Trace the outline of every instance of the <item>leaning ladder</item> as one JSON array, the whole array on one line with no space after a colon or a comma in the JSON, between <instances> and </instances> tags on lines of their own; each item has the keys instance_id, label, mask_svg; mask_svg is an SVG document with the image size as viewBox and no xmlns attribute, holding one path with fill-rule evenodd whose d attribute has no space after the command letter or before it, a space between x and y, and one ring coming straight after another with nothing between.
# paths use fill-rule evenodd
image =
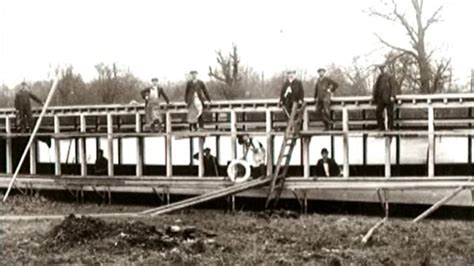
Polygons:
<instances>
[{"instance_id":1,"label":"leaning ladder","mask_svg":"<svg viewBox=\"0 0 474 266\"><path fill-rule=\"evenodd\" d=\"M265 206L267 208L275 208L278 203L283 190L285 181L290 163L291 158L296 142L299 137L299 133L301 129L305 108L305 103L298 108L298 104L294 104L290 115L284 137L280 151L277 161L276 167L272 175Z\"/></svg>"}]
</instances>

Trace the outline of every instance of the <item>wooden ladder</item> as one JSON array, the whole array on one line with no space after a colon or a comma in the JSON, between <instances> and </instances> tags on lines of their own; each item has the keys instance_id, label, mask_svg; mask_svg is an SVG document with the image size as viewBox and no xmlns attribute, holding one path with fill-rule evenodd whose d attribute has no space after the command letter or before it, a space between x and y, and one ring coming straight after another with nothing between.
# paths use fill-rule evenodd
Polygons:
<instances>
[{"instance_id":1,"label":"wooden ladder","mask_svg":"<svg viewBox=\"0 0 474 266\"><path fill-rule=\"evenodd\" d=\"M275 208L279 201L284 185L292 155L296 142L299 137L299 133L301 129L305 108L305 104L302 104L298 109L298 104L295 103L292 108L291 112L280 151L277 161L276 167L272 175L265 206L267 208Z\"/></svg>"}]
</instances>

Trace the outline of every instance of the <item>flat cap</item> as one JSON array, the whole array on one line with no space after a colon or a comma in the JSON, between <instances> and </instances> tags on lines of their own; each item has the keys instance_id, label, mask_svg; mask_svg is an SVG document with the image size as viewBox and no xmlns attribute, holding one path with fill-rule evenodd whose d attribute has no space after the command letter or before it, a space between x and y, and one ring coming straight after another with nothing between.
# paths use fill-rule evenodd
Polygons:
<instances>
[{"instance_id":1,"label":"flat cap","mask_svg":"<svg viewBox=\"0 0 474 266\"><path fill-rule=\"evenodd\" d=\"M324 68L320 68L316 71L319 73L322 72L326 72L326 69Z\"/></svg>"}]
</instances>

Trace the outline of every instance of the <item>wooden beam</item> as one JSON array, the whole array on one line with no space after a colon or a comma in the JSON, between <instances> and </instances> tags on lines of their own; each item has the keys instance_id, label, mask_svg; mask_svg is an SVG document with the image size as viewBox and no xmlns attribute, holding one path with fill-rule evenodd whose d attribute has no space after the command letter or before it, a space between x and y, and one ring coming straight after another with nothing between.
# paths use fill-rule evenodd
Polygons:
<instances>
[{"instance_id":1,"label":"wooden beam","mask_svg":"<svg viewBox=\"0 0 474 266\"><path fill-rule=\"evenodd\" d=\"M60 176L61 174L61 160L60 139L54 137L53 142L55 154L55 163L54 161L55 167L55 174L56 176ZM60 132L60 119L58 116L54 116L54 132L55 134L59 134Z\"/></svg>"},{"instance_id":2,"label":"wooden beam","mask_svg":"<svg viewBox=\"0 0 474 266\"><path fill-rule=\"evenodd\" d=\"M113 138L111 134L113 134L113 117L111 113L107 114L107 135L108 133L107 140L107 146L108 166L108 176L114 176L114 169L113 142Z\"/></svg>"},{"instance_id":3,"label":"wooden beam","mask_svg":"<svg viewBox=\"0 0 474 266\"><path fill-rule=\"evenodd\" d=\"M462 186L461 186L456 189L456 190L449 194L444 197L433 205L428 209L413 220L412 222L415 223L421 220L426 217L432 213L444 204L453 198L457 195L463 190L466 189Z\"/></svg>"},{"instance_id":4,"label":"wooden beam","mask_svg":"<svg viewBox=\"0 0 474 266\"><path fill-rule=\"evenodd\" d=\"M204 175L204 158L203 154L204 146L204 140L206 140L202 137L199 137L198 140L199 158L198 156L199 161L198 168L198 177L203 177Z\"/></svg>"},{"instance_id":5,"label":"wooden beam","mask_svg":"<svg viewBox=\"0 0 474 266\"><path fill-rule=\"evenodd\" d=\"M361 241L363 245L366 245L372 236L376 229L388 221L388 217L384 217L382 220L377 223L372 227L369 230L364 237L363 237Z\"/></svg>"},{"instance_id":6,"label":"wooden beam","mask_svg":"<svg viewBox=\"0 0 474 266\"><path fill-rule=\"evenodd\" d=\"M37 142L38 141L34 140L31 145L30 148L30 174L33 175L37 174Z\"/></svg>"},{"instance_id":7,"label":"wooden beam","mask_svg":"<svg viewBox=\"0 0 474 266\"><path fill-rule=\"evenodd\" d=\"M391 176L391 145L392 137L388 136L386 137L385 138L385 176L386 178L390 178Z\"/></svg>"},{"instance_id":8,"label":"wooden beam","mask_svg":"<svg viewBox=\"0 0 474 266\"><path fill-rule=\"evenodd\" d=\"M166 112L166 141L165 145L166 151L165 150L166 158L166 176L168 177L172 177L173 173L172 152L172 134L171 136L172 130L172 123L171 114L170 112Z\"/></svg>"},{"instance_id":9,"label":"wooden beam","mask_svg":"<svg viewBox=\"0 0 474 266\"><path fill-rule=\"evenodd\" d=\"M349 175L349 135L348 137L349 128L348 124L349 120L348 112L347 108L343 108L342 113L342 122L344 135L343 136L343 177L348 179Z\"/></svg>"},{"instance_id":10,"label":"wooden beam","mask_svg":"<svg viewBox=\"0 0 474 266\"><path fill-rule=\"evenodd\" d=\"M271 133L273 129L273 124L272 113L271 111L267 109L265 113L266 136L267 148L267 155L266 153L267 161L267 175L269 176L272 174L273 170L273 141L274 137Z\"/></svg>"},{"instance_id":11,"label":"wooden beam","mask_svg":"<svg viewBox=\"0 0 474 266\"><path fill-rule=\"evenodd\" d=\"M13 166L12 147L12 140L11 138L7 138L6 141L6 173L8 174L12 174L13 172ZM5 119L5 128L7 135L10 134L11 134L11 118L6 116Z\"/></svg>"},{"instance_id":12,"label":"wooden beam","mask_svg":"<svg viewBox=\"0 0 474 266\"><path fill-rule=\"evenodd\" d=\"M309 157L310 157L309 147L311 139L311 137L303 137L301 142L302 148L302 157L303 171L303 175L306 179L310 177L310 161ZM309 128L309 112L307 108L306 108L304 112L303 121L303 130L308 130Z\"/></svg>"},{"instance_id":13,"label":"wooden beam","mask_svg":"<svg viewBox=\"0 0 474 266\"><path fill-rule=\"evenodd\" d=\"M434 124L434 109L432 106L428 107L428 157L428 176L430 177L434 177L435 175L435 145Z\"/></svg>"},{"instance_id":14,"label":"wooden beam","mask_svg":"<svg viewBox=\"0 0 474 266\"><path fill-rule=\"evenodd\" d=\"M143 176L143 150L144 152L143 145L143 138L139 136L137 136L136 141L136 176L140 178ZM142 130L142 124L141 117L140 113L136 113L135 116L135 132L140 133Z\"/></svg>"},{"instance_id":15,"label":"wooden beam","mask_svg":"<svg viewBox=\"0 0 474 266\"><path fill-rule=\"evenodd\" d=\"M232 159L236 159L237 157L237 118L236 113L235 111L231 111L230 114L230 120L231 138L231 151Z\"/></svg>"},{"instance_id":16,"label":"wooden beam","mask_svg":"<svg viewBox=\"0 0 474 266\"><path fill-rule=\"evenodd\" d=\"M82 137L80 138L79 139L79 154L81 169L81 176L86 176L87 174L87 165L86 146L86 138ZM80 117L80 132L82 133L86 133L86 120L85 115L81 114Z\"/></svg>"}]
</instances>

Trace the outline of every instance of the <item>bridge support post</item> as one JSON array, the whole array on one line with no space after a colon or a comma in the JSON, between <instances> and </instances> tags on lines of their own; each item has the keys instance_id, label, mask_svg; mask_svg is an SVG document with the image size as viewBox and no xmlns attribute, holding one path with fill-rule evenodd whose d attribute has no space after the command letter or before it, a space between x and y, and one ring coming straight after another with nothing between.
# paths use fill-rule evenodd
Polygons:
<instances>
[{"instance_id":1,"label":"bridge support post","mask_svg":"<svg viewBox=\"0 0 474 266\"><path fill-rule=\"evenodd\" d=\"M113 131L113 119L112 114L108 113L107 116L107 146L108 166L108 176L110 177L114 176L114 167L113 148L113 135L112 137Z\"/></svg>"},{"instance_id":2,"label":"bridge support post","mask_svg":"<svg viewBox=\"0 0 474 266\"><path fill-rule=\"evenodd\" d=\"M205 138L203 137L198 137L198 150L199 148L198 155L199 156L198 159L199 159L198 166L198 177L203 177L205 173L204 165L204 157L203 153L204 147L204 142Z\"/></svg>"},{"instance_id":3,"label":"bridge support post","mask_svg":"<svg viewBox=\"0 0 474 266\"><path fill-rule=\"evenodd\" d=\"M309 155L310 155L309 151L309 147L311 139L311 137L306 137L302 138L302 163L304 168L303 171L303 175L306 179L310 177L310 162ZM307 131L309 128L309 112L307 108L304 112L303 123L303 130Z\"/></svg>"},{"instance_id":4,"label":"bridge support post","mask_svg":"<svg viewBox=\"0 0 474 266\"><path fill-rule=\"evenodd\" d=\"M166 158L166 176L168 177L172 177L173 173L172 154L172 135L171 137L172 127L171 114L168 112L166 112L166 120L165 118L166 124L166 145L165 143L166 151L165 150Z\"/></svg>"},{"instance_id":5,"label":"bridge support post","mask_svg":"<svg viewBox=\"0 0 474 266\"><path fill-rule=\"evenodd\" d=\"M435 145L434 124L434 109L432 106L428 107L428 177L434 177L435 175Z\"/></svg>"},{"instance_id":6,"label":"bridge support post","mask_svg":"<svg viewBox=\"0 0 474 266\"><path fill-rule=\"evenodd\" d=\"M136 143L136 176L140 179L143 175L143 139L141 136L137 136ZM139 134L142 130L142 124L141 117L140 113L136 113L135 116L135 132Z\"/></svg>"},{"instance_id":7,"label":"bridge support post","mask_svg":"<svg viewBox=\"0 0 474 266\"><path fill-rule=\"evenodd\" d=\"M86 144L85 146L86 138L84 137L80 137L79 140L79 153L81 168L81 176L86 176L87 174L87 168L86 149ZM86 133L86 122L85 115L81 113L80 118L80 132L82 133Z\"/></svg>"},{"instance_id":8,"label":"bridge support post","mask_svg":"<svg viewBox=\"0 0 474 266\"><path fill-rule=\"evenodd\" d=\"M266 130L267 151L266 158L267 156L267 176L268 176L272 175L273 171L273 144L272 127L273 123L272 119L272 115L271 111L267 109L265 112Z\"/></svg>"},{"instance_id":9,"label":"bridge support post","mask_svg":"<svg viewBox=\"0 0 474 266\"><path fill-rule=\"evenodd\" d=\"M55 174L56 176L60 176L61 174L61 162L60 143L60 139L56 137L53 142L54 143L55 157ZM59 134L60 132L60 120L58 116L54 116L54 132L55 134Z\"/></svg>"},{"instance_id":10,"label":"bridge support post","mask_svg":"<svg viewBox=\"0 0 474 266\"><path fill-rule=\"evenodd\" d=\"M12 174L13 172L13 167L12 148L12 138L9 136L7 136L6 141L6 173L8 174ZM7 116L6 118L5 116L5 128L7 135L11 134L11 118Z\"/></svg>"},{"instance_id":11,"label":"bridge support post","mask_svg":"<svg viewBox=\"0 0 474 266\"><path fill-rule=\"evenodd\" d=\"M349 121L348 112L347 108L344 107L342 110L342 126L344 135L343 136L343 177L348 179L349 175L349 135L348 137L349 129Z\"/></svg>"},{"instance_id":12,"label":"bridge support post","mask_svg":"<svg viewBox=\"0 0 474 266\"><path fill-rule=\"evenodd\" d=\"M385 136L385 174L385 178L390 178L391 176L391 149L392 137L390 136Z\"/></svg>"},{"instance_id":13,"label":"bridge support post","mask_svg":"<svg viewBox=\"0 0 474 266\"><path fill-rule=\"evenodd\" d=\"M30 148L30 174L32 175L36 175L37 171L37 144L36 140L34 140L31 145Z\"/></svg>"}]
</instances>

